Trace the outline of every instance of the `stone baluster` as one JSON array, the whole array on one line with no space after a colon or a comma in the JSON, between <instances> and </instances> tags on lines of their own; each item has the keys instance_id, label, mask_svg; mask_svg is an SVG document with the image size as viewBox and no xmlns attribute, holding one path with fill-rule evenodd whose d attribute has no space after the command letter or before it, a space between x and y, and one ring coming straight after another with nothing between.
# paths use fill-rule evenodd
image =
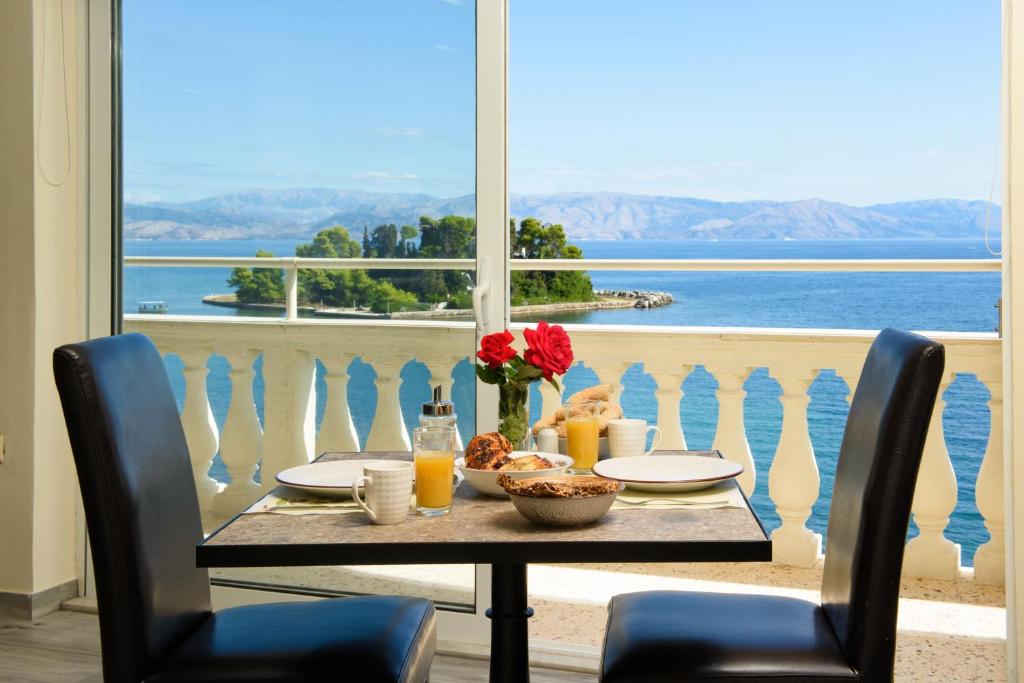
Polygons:
<instances>
[{"instance_id":1,"label":"stone baluster","mask_svg":"<svg viewBox=\"0 0 1024 683\"><path fill-rule=\"evenodd\" d=\"M612 389L611 401L616 404L620 404L624 387L621 382L622 377L633 363L629 361L615 361L601 362L599 361L591 366L598 378L599 383L611 385Z\"/></svg>"},{"instance_id":2,"label":"stone baluster","mask_svg":"<svg viewBox=\"0 0 1024 683\"><path fill-rule=\"evenodd\" d=\"M975 493L978 508L985 520L985 524L991 535L990 540L979 547L974 556L974 570L975 580L981 583L1000 585L1005 584L1005 555L1004 469L1002 429L1003 424L1002 385L999 380L987 382L991 396L989 402L991 415L988 447L978 474Z\"/></svg>"},{"instance_id":3,"label":"stone baluster","mask_svg":"<svg viewBox=\"0 0 1024 683\"><path fill-rule=\"evenodd\" d=\"M404 363L389 357L369 360L376 373L375 385L378 391L377 405L372 425L366 443L365 451L411 451L411 444L402 413L399 390L402 382L400 375Z\"/></svg>"},{"instance_id":4,"label":"stone baluster","mask_svg":"<svg viewBox=\"0 0 1024 683\"><path fill-rule=\"evenodd\" d=\"M692 370L692 365L681 365L645 363L645 368L657 384L655 395L658 405L658 414L657 423L663 435L658 450L686 450L686 442L681 420L680 406L683 396L682 385Z\"/></svg>"},{"instance_id":5,"label":"stone baluster","mask_svg":"<svg viewBox=\"0 0 1024 683\"><path fill-rule=\"evenodd\" d=\"M455 356L444 358L436 359L425 362L431 374L429 382L431 388L439 385L442 389L442 398L446 400L451 400L452 389L454 382L452 372L455 366L464 359L464 356ZM458 429L456 429L457 450L462 450L463 446L463 441Z\"/></svg>"},{"instance_id":6,"label":"stone baluster","mask_svg":"<svg viewBox=\"0 0 1024 683\"><path fill-rule=\"evenodd\" d=\"M248 503L254 499L259 488L253 478L256 468L262 457L262 442L263 432L257 414L253 396L253 363L259 352L251 349L240 349L224 353L230 365L231 401L221 437L220 454L230 477L228 485L215 496L213 510L216 516L227 516L238 512Z\"/></svg>"},{"instance_id":7,"label":"stone baluster","mask_svg":"<svg viewBox=\"0 0 1024 683\"><path fill-rule=\"evenodd\" d=\"M957 504L957 489L956 478L945 442L942 421L946 401L944 395L952 379L952 373L944 373L929 425L912 505L913 519L921 532L907 544L904 565L904 573L909 576L954 580L959 577L961 547L945 537L944 531Z\"/></svg>"},{"instance_id":8,"label":"stone baluster","mask_svg":"<svg viewBox=\"0 0 1024 683\"><path fill-rule=\"evenodd\" d=\"M206 387L206 380L208 372L207 362L212 352L210 349L197 348L177 353L184 364L183 371L185 383L185 397L181 420L190 455L193 473L200 509L204 514L211 510L213 496L218 490L218 483L208 475L213 459L218 449L218 431L209 402Z\"/></svg>"},{"instance_id":9,"label":"stone baluster","mask_svg":"<svg viewBox=\"0 0 1024 683\"><path fill-rule=\"evenodd\" d=\"M848 391L845 397L847 404L851 403L854 394L856 390L857 383L859 382L859 371L845 370L836 369L836 375L845 382L848 388Z\"/></svg>"},{"instance_id":10,"label":"stone baluster","mask_svg":"<svg viewBox=\"0 0 1024 683\"><path fill-rule=\"evenodd\" d=\"M722 453L724 457L742 464L745 470L738 478L740 486L748 496L753 493L756 483L756 468L745 432L744 401L746 394L744 384L751 370L750 368L714 364L705 368L714 376L718 384L716 395L719 405L718 419L712 447Z\"/></svg>"},{"instance_id":11,"label":"stone baluster","mask_svg":"<svg viewBox=\"0 0 1024 683\"><path fill-rule=\"evenodd\" d=\"M820 478L808 429L807 410L809 402L808 390L818 371L809 371L780 373L777 379L782 389L783 422L778 447L769 471L769 494L781 519L781 526L772 532L773 550L773 561L783 564L806 567L813 567L819 559L821 547L821 535L813 532L805 525L819 496Z\"/></svg>"},{"instance_id":12,"label":"stone baluster","mask_svg":"<svg viewBox=\"0 0 1024 683\"><path fill-rule=\"evenodd\" d=\"M270 349L264 352L263 374L265 381L263 460L261 470L261 486L265 491L276 486L275 477L282 470L307 463L314 458L315 432L315 361L306 351L283 347Z\"/></svg>"},{"instance_id":13,"label":"stone baluster","mask_svg":"<svg viewBox=\"0 0 1024 683\"><path fill-rule=\"evenodd\" d=\"M348 401L347 387L349 379L348 369L356 354L342 354L335 356L319 356L325 368L325 382L327 390L327 396L323 417L316 441L316 453L321 453L334 451L349 452L359 452L358 438Z\"/></svg>"}]
</instances>

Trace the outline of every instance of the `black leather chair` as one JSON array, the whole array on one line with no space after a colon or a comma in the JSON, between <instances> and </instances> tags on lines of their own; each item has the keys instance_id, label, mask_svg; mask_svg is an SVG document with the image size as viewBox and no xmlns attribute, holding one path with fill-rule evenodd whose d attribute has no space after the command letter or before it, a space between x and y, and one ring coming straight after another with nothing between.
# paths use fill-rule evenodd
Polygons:
<instances>
[{"instance_id":1,"label":"black leather chair","mask_svg":"<svg viewBox=\"0 0 1024 683\"><path fill-rule=\"evenodd\" d=\"M428 679L436 642L435 611L429 600L400 597L361 597L240 607L211 612L208 572L195 566L195 546L203 534L188 451L172 393L159 352L145 336L130 334L59 347L54 353L54 371L75 459L92 546L99 610L104 679L107 683L237 681L332 681L421 683Z\"/></svg>"},{"instance_id":2,"label":"black leather chair","mask_svg":"<svg viewBox=\"0 0 1024 683\"><path fill-rule=\"evenodd\" d=\"M611 600L601 667L603 683L690 681L858 681L892 681L899 588L909 514L926 433L944 366L944 347L922 337L887 328L876 338L869 352L853 398L841 448L832 498L820 605L797 599L767 596L663 591L621 595Z\"/></svg>"}]
</instances>

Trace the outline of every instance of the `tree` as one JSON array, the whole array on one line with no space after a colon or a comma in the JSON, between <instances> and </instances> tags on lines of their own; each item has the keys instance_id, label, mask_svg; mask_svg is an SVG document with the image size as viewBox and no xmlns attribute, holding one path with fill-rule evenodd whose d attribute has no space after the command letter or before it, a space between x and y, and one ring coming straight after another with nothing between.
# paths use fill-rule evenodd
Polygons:
<instances>
[{"instance_id":1,"label":"tree","mask_svg":"<svg viewBox=\"0 0 1024 683\"><path fill-rule=\"evenodd\" d=\"M399 289L389 282L375 282L375 286L367 293L368 304L374 312L381 313L397 311L403 308L415 308L418 303L417 297L412 293Z\"/></svg>"},{"instance_id":2,"label":"tree","mask_svg":"<svg viewBox=\"0 0 1024 683\"><path fill-rule=\"evenodd\" d=\"M402 225L399 231L399 241L397 249L397 255L401 258L416 258L416 252L415 245L411 242L420 234L417 227L409 225Z\"/></svg>"},{"instance_id":3,"label":"tree","mask_svg":"<svg viewBox=\"0 0 1024 683\"><path fill-rule=\"evenodd\" d=\"M308 258L358 258L362 252L360 245L357 241L351 238L348 230L339 225L320 231L309 244L301 244L296 247L296 256Z\"/></svg>"},{"instance_id":4,"label":"tree","mask_svg":"<svg viewBox=\"0 0 1024 683\"><path fill-rule=\"evenodd\" d=\"M284 301L285 293L283 271L279 268L256 268L252 270L245 268L234 268L226 284L235 289L237 301L248 303L271 303ZM262 258L272 258L274 254L260 249L255 256Z\"/></svg>"},{"instance_id":5,"label":"tree","mask_svg":"<svg viewBox=\"0 0 1024 683\"><path fill-rule=\"evenodd\" d=\"M350 293L350 287L347 283L345 275L346 271L319 269L299 269L299 298L307 302L335 306L343 306ZM358 258L362 250L359 243L351 237L347 229L341 226L334 226L317 233L310 243L297 245L296 256L307 258Z\"/></svg>"},{"instance_id":6,"label":"tree","mask_svg":"<svg viewBox=\"0 0 1024 683\"><path fill-rule=\"evenodd\" d=\"M370 237L369 242L370 249L374 257L381 258L393 258L397 257L398 238L398 230L394 224L383 224L376 227Z\"/></svg>"},{"instance_id":7,"label":"tree","mask_svg":"<svg viewBox=\"0 0 1024 683\"><path fill-rule=\"evenodd\" d=\"M468 272L457 270L411 270L305 269L299 271L299 299L304 302L338 307L369 306L378 312L414 307L421 302L437 303L446 302L452 307L465 308L471 305L470 288L473 282ZM398 258L475 258L476 220L471 217L449 215L439 219L420 217L419 228L410 225L380 224L372 232L364 227L362 245L342 226L338 225L319 231L310 242L296 246L296 255L305 258ZM513 303L556 301L588 301L594 297L589 275L576 271L531 272L514 271L511 277ZM517 229L515 218L509 224L512 258L583 258L582 250L569 243L562 225L545 224L532 216L520 221ZM227 283L235 289L239 301L258 303L282 302L285 296L283 272L278 268L236 268ZM269 253L261 251L257 256L270 257ZM412 242L419 236L419 244Z\"/></svg>"},{"instance_id":8,"label":"tree","mask_svg":"<svg viewBox=\"0 0 1024 683\"><path fill-rule=\"evenodd\" d=\"M593 299L593 289L589 274L577 271L514 271L511 276L511 295L513 304L531 302L542 303L548 301L588 301ZM548 259L558 258L567 259L580 259L583 255L578 246L568 244L563 226L559 224L543 224L536 218L528 217L520 221L518 231L513 218L510 225L511 237L510 250L513 258Z\"/></svg>"},{"instance_id":9,"label":"tree","mask_svg":"<svg viewBox=\"0 0 1024 683\"><path fill-rule=\"evenodd\" d=\"M469 217L449 215L436 220L425 216L421 217L419 222L420 238L419 253L422 258L475 258L475 241L476 223L474 218Z\"/></svg>"}]
</instances>

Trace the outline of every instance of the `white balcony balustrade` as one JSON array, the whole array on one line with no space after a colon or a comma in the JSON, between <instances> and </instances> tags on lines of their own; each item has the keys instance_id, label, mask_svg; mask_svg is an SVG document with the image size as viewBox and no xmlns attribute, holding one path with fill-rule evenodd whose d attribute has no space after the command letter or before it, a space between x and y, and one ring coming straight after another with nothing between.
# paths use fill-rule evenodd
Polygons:
<instances>
[{"instance_id":1,"label":"white balcony balustrade","mask_svg":"<svg viewBox=\"0 0 1024 683\"><path fill-rule=\"evenodd\" d=\"M376 372L377 401L365 444L366 450L408 450L409 437L400 399L403 367L412 360L425 364L432 383L451 391L454 366L471 356L475 341L472 323L401 321L376 322L153 316L126 316L125 329L149 335L164 354L178 355L184 363L185 398L182 420L192 454L196 481L205 517L210 521L240 509L257 494L253 474L258 464L263 489L271 487L279 470L309 461L321 450L358 450L359 442L347 394L349 365L358 357ZM639 363L654 380L658 422L664 434L663 448L682 448L687 444L686 425L680 416L684 382L698 364L708 370L717 382L718 417L712 445L748 468L740 481L747 494L760 494L744 416L745 382L755 368L765 368L781 387L782 421L779 442L767 473L768 495L781 523L773 532L775 562L808 567L820 562L821 538L808 525L812 507L821 502L819 471L808 425L809 388L823 370L833 370L852 390L874 334L856 331L733 329L609 326L568 327L578 361L590 368L601 381L622 386L628 369ZM906 574L951 579L961 577L960 548L947 537L950 517L957 504L957 484L943 432L944 399L938 400L912 511L919 533L907 546ZM975 485L977 507L992 538L980 546L974 557L976 581L1003 582L1002 431L993 427ZM996 335L984 333L932 333L947 349L947 368L943 389L959 375L973 375L989 389L992 427L1001 423L1000 342ZM213 354L225 357L230 365L231 398L223 433L218 432L206 393L206 363ZM265 392L262 431L252 393L253 363L261 356ZM321 402L325 411L316 434L315 361L323 362L327 395ZM231 480L217 484L208 474L218 448ZM561 397L545 385L540 392L544 412L557 408ZM521 325L513 327L521 343Z\"/></svg>"}]
</instances>

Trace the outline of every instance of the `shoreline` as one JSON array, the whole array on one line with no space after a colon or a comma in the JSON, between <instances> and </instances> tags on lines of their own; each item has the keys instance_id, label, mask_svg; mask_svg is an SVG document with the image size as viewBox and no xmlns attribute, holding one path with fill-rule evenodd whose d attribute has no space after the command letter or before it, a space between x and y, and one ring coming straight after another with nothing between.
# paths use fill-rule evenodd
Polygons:
<instances>
[{"instance_id":1,"label":"shoreline","mask_svg":"<svg viewBox=\"0 0 1024 683\"><path fill-rule=\"evenodd\" d=\"M512 313L516 315L626 308L649 308L674 304L672 297L662 292L637 291L633 292L596 292L599 298L584 302L560 302L543 304L512 306ZM376 313L366 309L317 307L300 304L297 309L299 313L314 318L361 319L472 319L473 309L435 309L423 311L397 311L389 313ZM238 302L235 294L214 294L202 297L202 304L207 305L246 310L275 311L285 311L285 304Z\"/></svg>"}]
</instances>

